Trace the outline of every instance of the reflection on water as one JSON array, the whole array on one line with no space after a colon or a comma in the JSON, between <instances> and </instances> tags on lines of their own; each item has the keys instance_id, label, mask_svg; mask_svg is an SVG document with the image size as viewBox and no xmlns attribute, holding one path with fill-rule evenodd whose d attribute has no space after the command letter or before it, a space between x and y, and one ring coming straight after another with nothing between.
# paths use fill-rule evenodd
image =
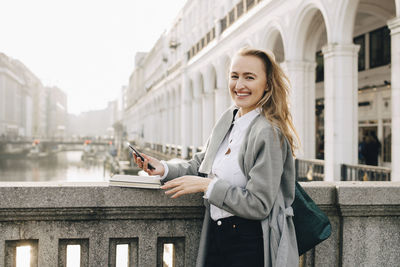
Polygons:
<instances>
[{"instance_id":1,"label":"reflection on water","mask_svg":"<svg viewBox=\"0 0 400 267\"><path fill-rule=\"evenodd\" d=\"M82 151L67 151L65 152L59 152L51 157L44 159L0 159L0 181L105 181L109 176L109 172L104 170L102 157L97 159L81 160L82 155Z\"/></svg>"}]
</instances>

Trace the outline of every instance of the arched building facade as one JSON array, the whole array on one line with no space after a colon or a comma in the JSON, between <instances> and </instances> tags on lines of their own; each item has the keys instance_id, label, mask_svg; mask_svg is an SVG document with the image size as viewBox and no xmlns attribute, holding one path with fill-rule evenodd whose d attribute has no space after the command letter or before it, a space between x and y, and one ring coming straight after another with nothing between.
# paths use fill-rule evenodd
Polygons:
<instances>
[{"instance_id":1,"label":"arched building facade","mask_svg":"<svg viewBox=\"0 0 400 267\"><path fill-rule=\"evenodd\" d=\"M359 164L359 143L365 135L375 133L382 144L379 160L380 165L392 167L392 180L400 180L400 0L356 0L352 1L304 0L279 1L273 0L230 0L218 1L191 0L185 4L168 31L163 34L149 53L140 53L136 58L136 66L131 76L126 98L125 120L129 139L138 139L151 144L172 144L181 146L183 157L187 156L188 147L198 147L204 144L214 124L223 111L232 104L227 87L228 70L231 58L240 47L249 46L271 50L291 80L291 108L295 124L301 138L302 150L298 152L298 157L310 159L321 158L325 159L325 181L340 180L340 164Z\"/></svg>"}]
</instances>

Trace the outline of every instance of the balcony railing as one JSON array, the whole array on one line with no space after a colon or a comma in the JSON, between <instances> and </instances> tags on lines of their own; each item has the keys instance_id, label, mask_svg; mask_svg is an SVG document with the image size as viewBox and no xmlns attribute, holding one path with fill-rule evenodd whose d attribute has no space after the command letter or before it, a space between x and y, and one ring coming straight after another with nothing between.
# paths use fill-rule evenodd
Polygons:
<instances>
[{"instance_id":1,"label":"balcony railing","mask_svg":"<svg viewBox=\"0 0 400 267\"><path fill-rule=\"evenodd\" d=\"M120 248L124 246L127 252L126 259L130 266L163 266L167 254L171 257L169 266L195 266L204 210L202 194L173 199L168 198L163 191L127 188L109 187L106 182L86 183L55 182L17 183L0 182L0 266L15 266L17 261L23 256L30 258L31 266L66 266L71 257L69 252L75 249L75 260L79 263L75 266L115 266L117 259L125 255L120 254ZM329 217L332 224L332 236L301 258L301 266L397 266L400 259L399 217L400 213L400 183L392 182L379 182L371 183L355 182L347 183L310 182L302 184L306 191ZM28 254L18 254L23 246L29 246ZM369 253L359 253L365 250Z\"/></svg>"},{"instance_id":2,"label":"balcony railing","mask_svg":"<svg viewBox=\"0 0 400 267\"><path fill-rule=\"evenodd\" d=\"M391 169L389 168L375 166L365 165L359 165L341 164L341 180L344 181L391 181Z\"/></svg>"},{"instance_id":3,"label":"balcony railing","mask_svg":"<svg viewBox=\"0 0 400 267\"><path fill-rule=\"evenodd\" d=\"M391 170L390 168L365 165L357 165L341 164L341 181L391 181ZM295 173L297 181L324 181L324 160L312 159L295 159ZM162 144L152 144L148 143L148 147L153 147L150 151L145 152L151 154L152 151L159 153L152 155L156 157L164 156L166 157L162 159L182 158L182 147L174 144L166 144L164 152ZM187 146L187 159L191 159L195 153L202 151L203 147Z\"/></svg>"},{"instance_id":4,"label":"balcony railing","mask_svg":"<svg viewBox=\"0 0 400 267\"><path fill-rule=\"evenodd\" d=\"M295 165L296 179L299 181L323 181L324 179L324 161L315 159L311 160L301 159L296 159L295 161Z\"/></svg>"}]
</instances>

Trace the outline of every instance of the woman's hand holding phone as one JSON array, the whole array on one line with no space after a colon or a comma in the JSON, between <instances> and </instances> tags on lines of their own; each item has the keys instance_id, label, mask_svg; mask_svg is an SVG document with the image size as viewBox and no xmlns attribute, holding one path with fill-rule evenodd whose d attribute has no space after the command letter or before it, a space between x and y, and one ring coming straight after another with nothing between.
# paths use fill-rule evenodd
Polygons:
<instances>
[{"instance_id":1,"label":"woman's hand holding phone","mask_svg":"<svg viewBox=\"0 0 400 267\"><path fill-rule=\"evenodd\" d=\"M156 159L145 154L141 153L140 154L144 159L144 161L134 153L133 154L134 160L138 167L142 169L147 173L150 175L158 175L163 176L165 171L164 166L160 161ZM155 169L149 169L148 164L150 163L154 168Z\"/></svg>"}]
</instances>

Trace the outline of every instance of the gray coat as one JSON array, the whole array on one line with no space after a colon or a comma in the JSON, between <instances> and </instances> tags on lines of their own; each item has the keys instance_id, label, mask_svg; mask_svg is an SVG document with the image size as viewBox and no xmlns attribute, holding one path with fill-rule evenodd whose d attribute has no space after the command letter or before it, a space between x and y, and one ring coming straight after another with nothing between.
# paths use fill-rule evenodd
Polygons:
<instances>
[{"instance_id":1,"label":"gray coat","mask_svg":"<svg viewBox=\"0 0 400 267\"><path fill-rule=\"evenodd\" d=\"M204 220L196 266L203 267L208 239L208 230L210 214L210 203L240 217L256 220L261 220L264 240L264 258L266 267L286 267L298 266L299 260L295 231L292 218L293 212L291 205L294 199L295 178L293 158L290 147L286 139L281 143L280 139L282 135L279 130L271 125L262 114L253 120L248 129L239 153L239 166L248 180L245 190L230 185L228 181L221 179L216 182L208 200L205 200L206 211ZM210 174L212 165L218 149L230 127L233 117L234 106L224 113L213 129L205 150L194 155L193 159L187 162L175 164L168 164L169 171L165 181L186 175Z\"/></svg>"}]
</instances>

